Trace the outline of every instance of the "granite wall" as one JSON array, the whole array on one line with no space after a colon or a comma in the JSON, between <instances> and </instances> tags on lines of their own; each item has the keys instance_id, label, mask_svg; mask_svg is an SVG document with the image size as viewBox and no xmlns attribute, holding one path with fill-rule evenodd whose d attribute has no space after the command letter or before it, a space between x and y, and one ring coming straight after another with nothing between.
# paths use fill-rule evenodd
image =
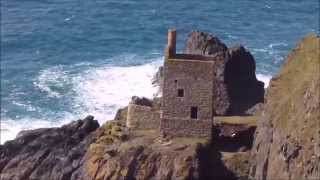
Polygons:
<instances>
[{"instance_id":1,"label":"granite wall","mask_svg":"<svg viewBox=\"0 0 320 180\"><path fill-rule=\"evenodd\" d=\"M184 60L166 59L164 67L164 80L162 109L164 118L175 118L190 119L191 111L191 107L198 107L198 115L197 119L200 120L212 119L213 115L213 65L214 65L212 61L188 60ZM178 94L179 89L183 89L183 97L179 97Z\"/></svg>"},{"instance_id":2,"label":"granite wall","mask_svg":"<svg viewBox=\"0 0 320 180\"><path fill-rule=\"evenodd\" d=\"M149 106L145 106L133 104L129 104L128 107L127 118L127 122L126 124L128 128L141 129L159 129L160 123L160 114L159 110L155 110L155 109Z\"/></svg>"},{"instance_id":3,"label":"granite wall","mask_svg":"<svg viewBox=\"0 0 320 180\"><path fill-rule=\"evenodd\" d=\"M172 119L162 119L160 125L161 133L167 136L178 137L198 137L210 139L211 138L212 130L212 120L192 120Z\"/></svg>"}]
</instances>

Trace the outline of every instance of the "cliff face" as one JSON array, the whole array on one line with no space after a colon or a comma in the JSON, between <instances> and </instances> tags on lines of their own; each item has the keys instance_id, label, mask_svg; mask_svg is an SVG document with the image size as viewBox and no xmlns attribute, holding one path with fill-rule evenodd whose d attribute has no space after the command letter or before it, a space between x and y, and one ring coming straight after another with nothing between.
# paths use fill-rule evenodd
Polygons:
<instances>
[{"instance_id":1,"label":"cliff face","mask_svg":"<svg viewBox=\"0 0 320 180\"><path fill-rule=\"evenodd\" d=\"M263 180L268 179L320 179L320 104L320 69L320 38L313 33L301 40L288 56L279 74L272 78L266 96L266 102L262 116L257 127L256 136L252 153L253 160L250 175L255 179Z\"/></svg>"}]
</instances>

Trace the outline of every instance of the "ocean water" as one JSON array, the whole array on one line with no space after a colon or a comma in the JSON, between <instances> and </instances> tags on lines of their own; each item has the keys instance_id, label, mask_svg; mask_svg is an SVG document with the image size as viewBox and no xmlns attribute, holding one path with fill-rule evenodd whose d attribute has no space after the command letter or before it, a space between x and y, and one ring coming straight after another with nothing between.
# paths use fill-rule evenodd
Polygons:
<instances>
[{"instance_id":1,"label":"ocean water","mask_svg":"<svg viewBox=\"0 0 320 180\"><path fill-rule=\"evenodd\" d=\"M166 41L167 28L176 27L178 34L178 51L182 51L187 33L194 29L206 31L217 36L229 46L233 44L243 44L249 49L256 59L258 78L266 82L266 87L271 76L277 72L289 50L293 47L299 39L308 33L313 32L319 33L319 0L300 1L296 0L262 0L258 1L248 0L233 1L181 0L174 1L166 0L47 0L1 0L1 124L0 143L13 139L20 130L57 126L92 114L102 123L113 118L117 109L126 105L132 95L151 97L156 93L157 87L151 86L151 79L163 60L163 51Z\"/></svg>"}]
</instances>

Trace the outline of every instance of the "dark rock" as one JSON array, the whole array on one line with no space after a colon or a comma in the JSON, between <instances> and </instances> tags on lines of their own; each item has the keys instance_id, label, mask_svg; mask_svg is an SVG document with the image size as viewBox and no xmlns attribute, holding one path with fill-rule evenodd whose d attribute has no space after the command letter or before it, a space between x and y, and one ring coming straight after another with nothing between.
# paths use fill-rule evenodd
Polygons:
<instances>
[{"instance_id":1,"label":"dark rock","mask_svg":"<svg viewBox=\"0 0 320 180\"><path fill-rule=\"evenodd\" d=\"M82 163L82 159L90 143L94 140L94 132L99 126L98 122L91 116L89 116L84 119L72 122L59 128L47 128L25 131L21 132L15 140L9 141L0 146L0 168L1 180L18 179L70 179L73 173L76 173Z\"/></svg>"},{"instance_id":2,"label":"dark rock","mask_svg":"<svg viewBox=\"0 0 320 180\"><path fill-rule=\"evenodd\" d=\"M143 97L139 98L141 97L133 96L130 103L133 104L144 106L150 106L151 108L152 104L152 101L150 99Z\"/></svg>"},{"instance_id":3,"label":"dark rock","mask_svg":"<svg viewBox=\"0 0 320 180\"><path fill-rule=\"evenodd\" d=\"M220 151L227 152L242 152L240 151L251 149L253 144L254 137L254 133L256 128L255 126L243 125L220 124L219 124L214 127L214 135L213 139L214 139L213 145Z\"/></svg>"},{"instance_id":4,"label":"dark rock","mask_svg":"<svg viewBox=\"0 0 320 180\"><path fill-rule=\"evenodd\" d=\"M230 101L230 106L228 107L227 114L231 115L240 114L245 114L245 112L256 104L264 101L264 83L257 80L255 73L255 61L253 57L250 52L246 50L243 46L236 46L229 49L224 69L224 83L226 87L229 103Z\"/></svg>"},{"instance_id":5,"label":"dark rock","mask_svg":"<svg viewBox=\"0 0 320 180\"><path fill-rule=\"evenodd\" d=\"M212 55L218 52L223 52L227 51L227 46L218 39L218 38L211 35L207 33L199 31L192 31L188 36L185 45L184 52L187 54L207 55Z\"/></svg>"}]
</instances>

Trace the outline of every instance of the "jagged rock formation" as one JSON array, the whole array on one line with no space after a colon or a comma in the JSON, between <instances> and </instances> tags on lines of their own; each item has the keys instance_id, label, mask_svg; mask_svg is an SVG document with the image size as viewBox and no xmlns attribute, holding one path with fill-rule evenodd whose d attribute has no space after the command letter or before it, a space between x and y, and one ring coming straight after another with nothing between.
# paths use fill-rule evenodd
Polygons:
<instances>
[{"instance_id":1,"label":"jagged rock formation","mask_svg":"<svg viewBox=\"0 0 320 180\"><path fill-rule=\"evenodd\" d=\"M313 33L301 40L288 56L279 74L272 78L266 96L266 104L257 128L257 132L252 153L253 161L251 167L251 175L253 179L262 180L284 179L288 180L305 179L320 179L320 97L320 38Z\"/></svg>"},{"instance_id":2,"label":"jagged rock formation","mask_svg":"<svg viewBox=\"0 0 320 180\"><path fill-rule=\"evenodd\" d=\"M264 97L264 83L257 80L255 73L255 61L251 53L242 46L235 46L228 49L226 45L219 40L218 38L206 33L198 31L192 31L188 36L185 46L184 53L198 55L212 56L213 59L216 55L224 58L216 58L214 68L214 103L213 107L216 115L237 115L252 114L252 112L246 112L259 103L263 103ZM160 90L163 83L163 68L160 67L158 72L154 78L153 83L160 85Z\"/></svg>"},{"instance_id":3,"label":"jagged rock formation","mask_svg":"<svg viewBox=\"0 0 320 180\"><path fill-rule=\"evenodd\" d=\"M4 145L0 145L0 180L25 179L71 179L72 176L77 173L82 164L82 159L86 152L89 146L94 140L94 132L99 126L98 122L91 116L87 116L84 120L79 120L63 126L60 128L46 128L27 131L22 131L15 140L6 142Z\"/></svg>"}]
</instances>

